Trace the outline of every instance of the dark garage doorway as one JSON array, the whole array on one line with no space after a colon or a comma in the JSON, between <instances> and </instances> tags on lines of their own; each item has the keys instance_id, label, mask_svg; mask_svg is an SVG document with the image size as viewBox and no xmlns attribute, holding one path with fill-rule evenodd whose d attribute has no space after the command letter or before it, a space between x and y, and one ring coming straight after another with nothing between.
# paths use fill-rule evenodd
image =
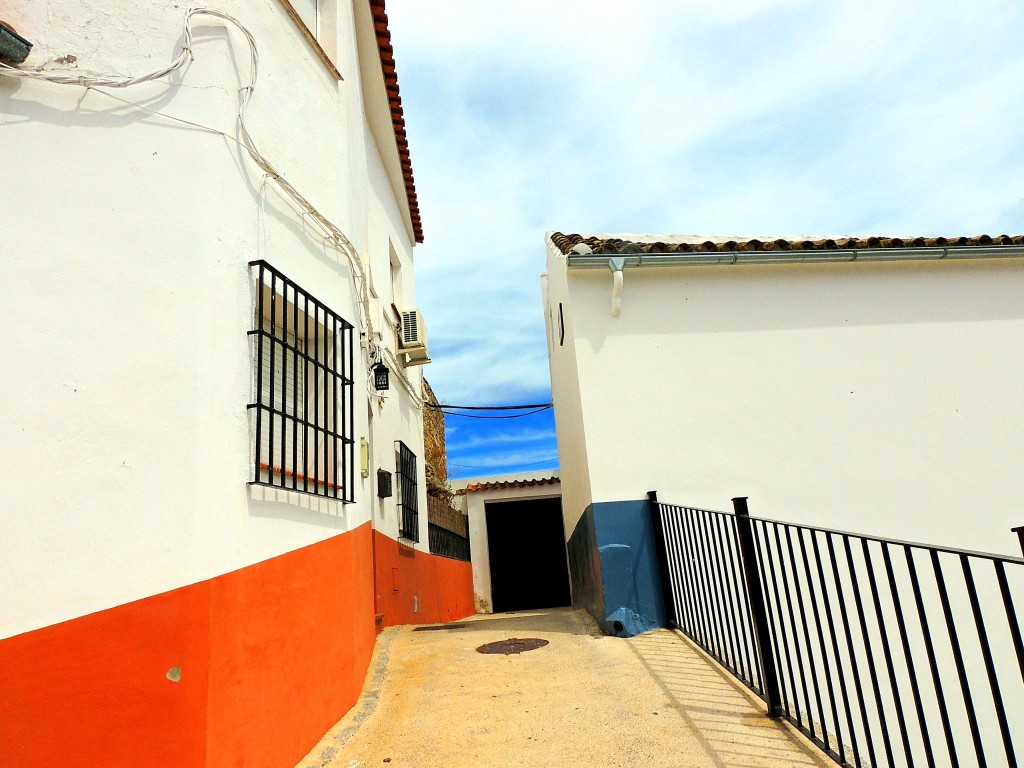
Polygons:
<instances>
[{"instance_id":1,"label":"dark garage doorway","mask_svg":"<svg viewBox=\"0 0 1024 768\"><path fill-rule=\"evenodd\" d=\"M485 503L493 611L500 612L567 606L571 601L560 497L514 501Z\"/></svg>"}]
</instances>

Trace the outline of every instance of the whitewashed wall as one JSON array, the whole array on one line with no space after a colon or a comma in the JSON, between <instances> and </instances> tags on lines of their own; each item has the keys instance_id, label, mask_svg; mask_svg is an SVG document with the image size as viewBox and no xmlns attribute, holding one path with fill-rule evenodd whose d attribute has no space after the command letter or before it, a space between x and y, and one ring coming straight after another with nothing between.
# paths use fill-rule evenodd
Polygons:
<instances>
[{"instance_id":1,"label":"whitewashed wall","mask_svg":"<svg viewBox=\"0 0 1024 768\"><path fill-rule=\"evenodd\" d=\"M574 339L573 298L569 290L565 261L548 240L548 273L542 277L542 289L544 302L552 396L554 406L562 495L562 511L565 536L568 541L585 509L593 500L591 489L585 426L580 396L580 380Z\"/></svg>"},{"instance_id":2,"label":"whitewashed wall","mask_svg":"<svg viewBox=\"0 0 1024 768\"><path fill-rule=\"evenodd\" d=\"M611 276L609 270L566 271L565 260L549 252L549 305L562 301L570 315L571 350L555 350L551 358L566 514L580 514L588 496L594 501L637 499L656 489L663 501L728 510L731 496L749 495L752 515L1019 555L1019 546L1010 528L1024 523L1024 480L1019 470L1024 453L1024 262L1012 260L625 269L622 316L610 316ZM578 376L580 414L572 403Z\"/></svg>"},{"instance_id":3,"label":"whitewashed wall","mask_svg":"<svg viewBox=\"0 0 1024 768\"><path fill-rule=\"evenodd\" d=\"M0 636L7 636L201 580L352 529L375 516L377 527L397 537L395 500L374 501L374 469L394 469L394 439L404 440L420 458L422 547L427 546L421 417L410 396L394 383L387 401L369 401L359 353L355 388L356 500L352 506L245 485L251 479L248 413L252 379L247 332L254 317L247 261L264 258L355 325L358 321L348 268L268 186L240 147L223 137L157 117L80 88L0 78L0 156L5 180L0 197L0 295L5 331L0 334L3 492L0 496L0 538L7 544L0 581ZM214 7L236 16L252 31L259 47L260 71L247 122L257 144L286 177L345 232L371 265L377 286L389 282L389 243L403 264L404 306L413 307L412 242L404 196L396 197L387 166L397 155L380 153L365 116L352 8L343 2L331 41L344 82L336 80L280 4L226 0ZM137 74L168 64L180 47L184 6L103 0L11 0L3 16L36 45L26 66L67 67L52 60L72 54L78 72ZM169 81L117 91L118 96L234 136L238 89L248 74L248 49L240 34L211 19L196 18L193 63ZM358 439L368 435L368 406L374 409L370 479L360 477ZM407 369L418 389L421 369ZM359 35L373 35L364 18Z\"/></svg>"}]
</instances>

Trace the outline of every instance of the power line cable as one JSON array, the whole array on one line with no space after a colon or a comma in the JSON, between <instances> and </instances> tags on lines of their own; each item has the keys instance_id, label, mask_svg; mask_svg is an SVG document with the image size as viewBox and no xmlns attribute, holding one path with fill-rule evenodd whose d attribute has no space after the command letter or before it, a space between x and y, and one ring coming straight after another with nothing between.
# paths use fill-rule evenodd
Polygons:
<instances>
[{"instance_id":1,"label":"power line cable","mask_svg":"<svg viewBox=\"0 0 1024 768\"><path fill-rule=\"evenodd\" d=\"M508 415L479 415L473 414L452 412L441 410L445 415L477 419L510 419L519 418L536 414L550 409L552 406L548 405L528 412Z\"/></svg>"},{"instance_id":2,"label":"power line cable","mask_svg":"<svg viewBox=\"0 0 1024 768\"><path fill-rule=\"evenodd\" d=\"M498 406L466 406L454 405L443 403L424 403L425 407L437 410L445 410L449 409L464 410L490 411L511 410L544 409L552 407L554 403L550 403L540 404L510 405Z\"/></svg>"}]
</instances>

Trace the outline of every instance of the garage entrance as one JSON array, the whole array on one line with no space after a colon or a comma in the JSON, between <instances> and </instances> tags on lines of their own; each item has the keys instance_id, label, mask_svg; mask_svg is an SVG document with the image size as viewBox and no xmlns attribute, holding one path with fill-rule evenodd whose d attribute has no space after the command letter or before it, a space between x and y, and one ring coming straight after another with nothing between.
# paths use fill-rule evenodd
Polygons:
<instances>
[{"instance_id":1,"label":"garage entrance","mask_svg":"<svg viewBox=\"0 0 1024 768\"><path fill-rule=\"evenodd\" d=\"M485 509L490 571L492 607L495 612L501 612L567 606L571 601L560 497L523 500L485 503Z\"/></svg>"}]
</instances>

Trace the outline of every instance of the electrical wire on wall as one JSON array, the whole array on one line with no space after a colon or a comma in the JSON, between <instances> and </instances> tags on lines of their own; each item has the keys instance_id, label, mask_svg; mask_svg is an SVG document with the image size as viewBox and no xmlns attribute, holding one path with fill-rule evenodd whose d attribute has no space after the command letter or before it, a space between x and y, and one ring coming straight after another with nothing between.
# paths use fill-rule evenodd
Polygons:
<instances>
[{"instance_id":1,"label":"electrical wire on wall","mask_svg":"<svg viewBox=\"0 0 1024 768\"><path fill-rule=\"evenodd\" d=\"M456 416L465 418L491 420L524 418L553 409L553 402L507 405L485 406L476 405L470 406L427 402L423 404L424 409L441 413L445 416ZM482 469L495 470L495 465L483 465L465 464L449 457L448 464L449 468L458 472L464 469ZM535 467L559 462L558 455L535 462L512 462L507 466L524 467ZM516 410L518 413L508 413Z\"/></svg>"},{"instance_id":2,"label":"electrical wire on wall","mask_svg":"<svg viewBox=\"0 0 1024 768\"><path fill-rule=\"evenodd\" d=\"M246 110L255 89L259 71L259 56L256 41L251 32L234 17L220 11L201 7L187 9L184 19L183 44L177 56L165 67L136 77L123 77L20 69L0 62L0 75L20 79L40 80L60 85L78 86L166 119L190 125L205 131L220 135L242 147L264 175L263 184L273 183L286 201L296 209L302 219L313 224L325 243L343 255L351 267L353 287L360 310L358 320L367 345L366 350L370 365L382 361L385 350L397 364L395 370L417 407L423 400L391 351L377 341L370 312L370 300L367 275L357 251L345 234L290 183L259 150L246 125ZM239 107L237 113L238 138L218 129L173 116L118 97L100 88L122 89L167 77L194 59L192 47L192 19L197 16L214 17L235 27L246 38L250 55L249 79L239 90Z\"/></svg>"},{"instance_id":3,"label":"electrical wire on wall","mask_svg":"<svg viewBox=\"0 0 1024 768\"><path fill-rule=\"evenodd\" d=\"M424 401L423 407L447 415L478 419L509 419L527 417L553 408L553 403L517 405L489 406L462 406L431 403ZM512 411L515 410L527 412L505 415L483 415L475 413L462 413L458 411Z\"/></svg>"}]
</instances>

